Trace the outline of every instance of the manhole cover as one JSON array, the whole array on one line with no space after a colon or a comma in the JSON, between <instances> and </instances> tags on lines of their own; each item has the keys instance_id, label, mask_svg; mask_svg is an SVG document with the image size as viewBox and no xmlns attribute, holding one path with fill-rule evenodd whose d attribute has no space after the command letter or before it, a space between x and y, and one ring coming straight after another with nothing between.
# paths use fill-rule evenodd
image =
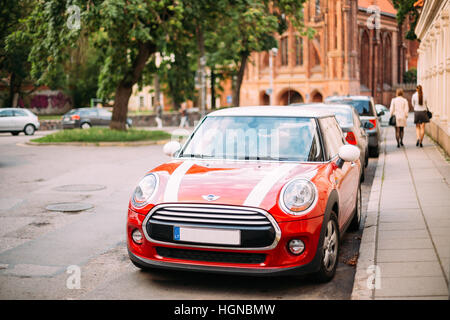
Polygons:
<instances>
[{"instance_id":1,"label":"manhole cover","mask_svg":"<svg viewBox=\"0 0 450 320\"><path fill-rule=\"evenodd\" d=\"M75 202L73 203L59 203L51 204L46 207L46 209L50 211L65 212L77 212L87 210L93 208L93 205L82 203Z\"/></svg>"},{"instance_id":2,"label":"manhole cover","mask_svg":"<svg viewBox=\"0 0 450 320\"><path fill-rule=\"evenodd\" d=\"M106 189L106 186L94 184L74 184L72 185L65 185L54 188L54 190L58 191L73 192L83 192L96 191Z\"/></svg>"}]
</instances>

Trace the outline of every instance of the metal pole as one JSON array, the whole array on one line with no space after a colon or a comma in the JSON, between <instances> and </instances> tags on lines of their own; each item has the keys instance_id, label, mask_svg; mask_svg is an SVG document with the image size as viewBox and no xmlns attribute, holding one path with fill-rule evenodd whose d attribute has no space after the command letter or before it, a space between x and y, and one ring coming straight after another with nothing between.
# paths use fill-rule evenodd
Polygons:
<instances>
[{"instance_id":1,"label":"metal pole","mask_svg":"<svg viewBox=\"0 0 450 320\"><path fill-rule=\"evenodd\" d=\"M271 49L269 52L269 59L270 77L270 96L269 94L270 101L270 105L273 105L273 80L274 76L273 63L273 53Z\"/></svg>"}]
</instances>

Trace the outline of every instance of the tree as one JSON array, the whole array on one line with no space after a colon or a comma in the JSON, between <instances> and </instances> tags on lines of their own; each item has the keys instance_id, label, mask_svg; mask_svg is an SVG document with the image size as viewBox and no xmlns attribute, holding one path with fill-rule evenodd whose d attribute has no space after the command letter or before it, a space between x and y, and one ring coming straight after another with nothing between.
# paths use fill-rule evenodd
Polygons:
<instances>
[{"instance_id":1,"label":"tree","mask_svg":"<svg viewBox=\"0 0 450 320\"><path fill-rule=\"evenodd\" d=\"M419 16L419 13L417 9L414 5L418 0L393 0L394 7L397 11L397 20L399 25L402 25L407 17L409 17L411 22L410 27L406 35L406 39L411 40L416 40L417 38L416 33L415 35L415 30Z\"/></svg>"},{"instance_id":2,"label":"tree","mask_svg":"<svg viewBox=\"0 0 450 320\"><path fill-rule=\"evenodd\" d=\"M303 34L308 35L313 35L312 29L304 29L303 12L303 5L306 0L231 0L229 8L221 19L221 23L218 28L217 32L211 34L210 43L218 43L221 50L216 53L216 60L232 61L231 70L235 79L233 97L233 104L239 107L240 101L240 90L246 66L252 52L257 52L266 51L278 46L275 34L281 34L288 28L288 21Z\"/></svg>"},{"instance_id":3,"label":"tree","mask_svg":"<svg viewBox=\"0 0 450 320\"><path fill-rule=\"evenodd\" d=\"M0 5L0 78L9 78L7 84L10 88L6 99L4 105L8 107L16 107L23 81L28 78L30 66L27 60L31 40L27 33L23 31L22 21L30 11L32 1L22 1L18 2L14 0L3 0Z\"/></svg>"},{"instance_id":4,"label":"tree","mask_svg":"<svg viewBox=\"0 0 450 320\"><path fill-rule=\"evenodd\" d=\"M88 1L74 0L63 2L56 0L38 1L27 22L29 32L33 42L30 54L30 59L32 66L32 75L40 83L44 83L56 73L58 64L68 58L69 52L68 47L75 47L78 39L82 36L92 37L93 34L102 34L96 40L95 45L102 50L105 58L99 77L99 84L98 95L102 98L114 98L113 113L110 128L120 130L126 130L126 122L128 107L128 103L134 84L142 84L144 80L148 82L148 77L142 77L146 69L153 67L147 64L153 64L152 55L159 50L158 44L171 42L171 36L175 34L181 27L180 21L182 16L183 8L181 1L160 0L156 1L130 0L92 0ZM69 22L79 17L79 27L70 26Z\"/></svg>"}]
</instances>

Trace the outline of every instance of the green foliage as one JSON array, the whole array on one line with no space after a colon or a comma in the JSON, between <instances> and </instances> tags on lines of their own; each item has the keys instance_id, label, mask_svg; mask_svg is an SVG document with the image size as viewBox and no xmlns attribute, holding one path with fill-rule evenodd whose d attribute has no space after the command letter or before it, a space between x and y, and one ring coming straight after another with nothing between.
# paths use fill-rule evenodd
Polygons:
<instances>
[{"instance_id":1,"label":"green foliage","mask_svg":"<svg viewBox=\"0 0 450 320\"><path fill-rule=\"evenodd\" d=\"M410 17L411 22L408 30L406 34L406 39L411 40L416 40L417 38L416 33L415 35L415 30L419 16L419 12L417 10L414 6L414 3L418 0L393 0L394 7L397 11L397 20L400 26L402 25L407 17Z\"/></svg>"},{"instance_id":2,"label":"green foliage","mask_svg":"<svg viewBox=\"0 0 450 320\"><path fill-rule=\"evenodd\" d=\"M0 79L5 78L9 78L9 93L5 100L6 107L10 107L14 94L19 93L23 81L28 78L30 65L27 60L31 43L31 39L27 33L23 29L23 20L30 11L32 1L26 0L20 2L13 0L2 0L0 4Z\"/></svg>"},{"instance_id":3,"label":"green foliage","mask_svg":"<svg viewBox=\"0 0 450 320\"><path fill-rule=\"evenodd\" d=\"M412 68L407 71L404 72L403 77L403 82L406 83L417 83L417 70L416 68Z\"/></svg>"},{"instance_id":4,"label":"green foliage","mask_svg":"<svg viewBox=\"0 0 450 320\"><path fill-rule=\"evenodd\" d=\"M132 129L125 131L112 130L108 128L98 128L94 127L89 129L82 129L62 130L52 134L47 135L43 137L31 140L34 142L43 143L78 142L86 142L90 143L101 142L119 142L144 141L149 140L153 141L169 139L170 138L170 134L164 131L153 131Z\"/></svg>"}]
</instances>

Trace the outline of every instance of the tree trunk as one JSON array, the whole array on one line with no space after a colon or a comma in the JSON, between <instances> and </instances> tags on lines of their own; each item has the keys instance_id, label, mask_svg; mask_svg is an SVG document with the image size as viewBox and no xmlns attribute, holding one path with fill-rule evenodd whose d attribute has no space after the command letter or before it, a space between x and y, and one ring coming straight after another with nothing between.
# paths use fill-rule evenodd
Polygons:
<instances>
[{"instance_id":1,"label":"tree trunk","mask_svg":"<svg viewBox=\"0 0 450 320\"><path fill-rule=\"evenodd\" d=\"M199 102L201 114L202 116L205 115L206 103L206 96L205 89L206 91L205 74L205 48L203 31L200 25L197 25L196 29L197 47L199 51L198 66L198 79L200 83L200 87Z\"/></svg>"},{"instance_id":2,"label":"tree trunk","mask_svg":"<svg viewBox=\"0 0 450 320\"><path fill-rule=\"evenodd\" d=\"M242 83L246 65L248 57L248 54L244 53L241 56L241 61L239 69L236 80L235 88L234 92L233 103L236 107L240 106L240 91Z\"/></svg>"},{"instance_id":3,"label":"tree trunk","mask_svg":"<svg viewBox=\"0 0 450 320\"><path fill-rule=\"evenodd\" d=\"M126 124L129 99L132 93L132 89L142 75L142 72L149 58L156 50L156 46L152 43L141 43L139 46L139 51L131 69L124 77L117 86L115 94L113 109L112 119L110 123L110 129L119 130L126 131Z\"/></svg>"},{"instance_id":4,"label":"tree trunk","mask_svg":"<svg viewBox=\"0 0 450 320\"><path fill-rule=\"evenodd\" d=\"M213 66L211 69L210 87L211 85L211 107L213 110L216 109L216 102L215 85L216 79L215 70Z\"/></svg>"},{"instance_id":5,"label":"tree trunk","mask_svg":"<svg viewBox=\"0 0 450 320\"><path fill-rule=\"evenodd\" d=\"M7 103L6 107L11 107L15 108L17 105L18 99L19 98L15 99L19 92L21 87L21 81L19 77L17 77L15 73L12 73L10 77L9 90L9 94L6 103Z\"/></svg>"}]
</instances>

